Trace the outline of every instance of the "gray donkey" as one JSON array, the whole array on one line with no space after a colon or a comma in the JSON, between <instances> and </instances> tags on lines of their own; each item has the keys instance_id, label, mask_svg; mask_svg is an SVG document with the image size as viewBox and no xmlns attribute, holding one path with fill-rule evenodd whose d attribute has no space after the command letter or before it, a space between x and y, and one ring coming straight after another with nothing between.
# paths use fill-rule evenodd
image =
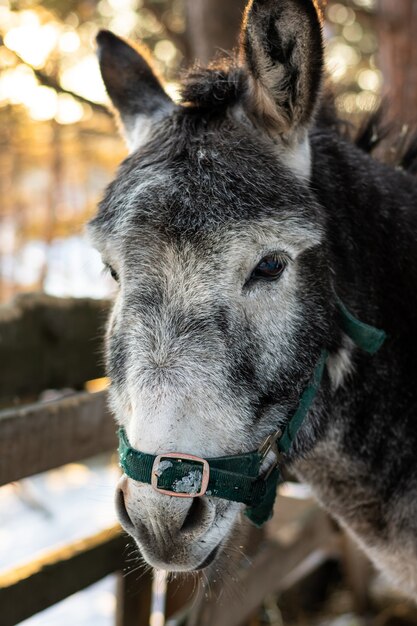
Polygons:
<instances>
[{"instance_id":1,"label":"gray donkey","mask_svg":"<svg viewBox=\"0 0 417 626\"><path fill-rule=\"evenodd\" d=\"M316 497L364 548L371 559L411 596L417 597L417 182L407 170L383 165L342 135L322 95L323 49L320 14L312 0L251 0L245 14L237 59L190 72L183 82L181 104L172 103L142 52L105 30L98 35L101 72L131 151L108 190L88 230L119 288L108 327L107 354L111 404L120 427L122 477L117 490L117 510L123 527L134 537L145 559L156 567L180 571L198 570L218 559L244 511L259 525L269 517L280 472L288 470L310 485Z\"/></svg>"}]
</instances>

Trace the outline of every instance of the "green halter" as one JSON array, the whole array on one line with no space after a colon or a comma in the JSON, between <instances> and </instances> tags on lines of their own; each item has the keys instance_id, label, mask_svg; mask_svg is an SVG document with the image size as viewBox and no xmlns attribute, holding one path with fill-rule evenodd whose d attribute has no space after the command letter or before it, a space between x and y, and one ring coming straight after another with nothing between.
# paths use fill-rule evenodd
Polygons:
<instances>
[{"instance_id":1,"label":"green halter","mask_svg":"<svg viewBox=\"0 0 417 626\"><path fill-rule=\"evenodd\" d=\"M281 455L288 452L312 404L322 379L328 353L323 351L316 366L311 379L302 395L296 412L283 428L270 435L258 450L243 454L206 459L179 453L169 453L156 456L138 451L132 448L122 427L119 431L119 445L120 465L126 475L136 481L150 484L159 492L170 496L185 497L211 496L246 504L245 514L258 528L272 516L277 487L283 480L278 464ZM338 302L343 330L357 346L371 354L377 352L387 337L383 331L359 321L346 308L340 300ZM261 474L261 467L266 457L271 450L275 453L277 461L266 473Z\"/></svg>"}]
</instances>

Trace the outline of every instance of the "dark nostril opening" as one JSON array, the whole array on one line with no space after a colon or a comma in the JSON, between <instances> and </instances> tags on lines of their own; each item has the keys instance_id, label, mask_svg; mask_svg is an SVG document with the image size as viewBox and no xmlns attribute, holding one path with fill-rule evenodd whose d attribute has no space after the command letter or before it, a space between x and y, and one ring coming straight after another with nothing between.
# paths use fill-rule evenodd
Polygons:
<instances>
[{"instance_id":1,"label":"dark nostril opening","mask_svg":"<svg viewBox=\"0 0 417 626\"><path fill-rule=\"evenodd\" d=\"M201 524L202 516L203 518L204 504L201 497L194 497L191 506L185 518L180 530L183 531L191 531L198 527Z\"/></svg>"},{"instance_id":2,"label":"dark nostril opening","mask_svg":"<svg viewBox=\"0 0 417 626\"><path fill-rule=\"evenodd\" d=\"M118 489L116 493L116 507L120 523L127 532L132 533L134 529L134 524L130 518L125 504L124 493L122 489Z\"/></svg>"}]
</instances>

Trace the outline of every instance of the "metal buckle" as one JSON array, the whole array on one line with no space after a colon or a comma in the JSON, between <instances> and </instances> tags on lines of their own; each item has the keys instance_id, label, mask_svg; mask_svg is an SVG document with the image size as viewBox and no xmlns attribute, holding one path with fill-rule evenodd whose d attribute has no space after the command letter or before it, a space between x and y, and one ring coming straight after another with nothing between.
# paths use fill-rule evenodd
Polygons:
<instances>
[{"instance_id":1,"label":"metal buckle","mask_svg":"<svg viewBox=\"0 0 417 626\"><path fill-rule=\"evenodd\" d=\"M151 486L159 493L175 497L191 498L203 496L206 492L208 485L210 473L209 463L204 459L193 455L178 453L165 453L157 456L154 461L152 469L151 480ZM158 471L161 461L167 459L171 459L171 458L181 462L184 461L191 461L202 465L202 474L200 491L196 493L182 492L177 492L163 489L158 486L158 480L159 476Z\"/></svg>"},{"instance_id":2,"label":"metal buckle","mask_svg":"<svg viewBox=\"0 0 417 626\"><path fill-rule=\"evenodd\" d=\"M277 429L275 432L270 434L261 445L258 450L258 451L262 458L262 462L266 458L270 451L272 451L276 458L276 462L272 464L266 473L264 478L265 480L269 477L272 472L279 464L281 456L277 443L283 434L281 429Z\"/></svg>"},{"instance_id":3,"label":"metal buckle","mask_svg":"<svg viewBox=\"0 0 417 626\"><path fill-rule=\"evenodd\" d=\"M280 453L277 446L277 442L282 435L282 430L278 429L277 431L269 435L261 445L258 450L259 454L261 454L263 460L265 459L269 452L272 450L277 458L277 460L280 455Z\"/></svg>"}]
</instances>

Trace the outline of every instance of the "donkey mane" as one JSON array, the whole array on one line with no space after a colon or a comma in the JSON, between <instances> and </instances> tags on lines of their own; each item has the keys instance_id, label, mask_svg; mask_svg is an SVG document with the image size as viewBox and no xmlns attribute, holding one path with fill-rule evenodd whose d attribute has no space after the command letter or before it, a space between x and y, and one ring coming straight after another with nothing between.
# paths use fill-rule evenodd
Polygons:
<instances>
[{"instance_id":1,"label":"donkey mane","mask_svg":"<svg viewBox=\"0 0 417 626\"><path fill-rule=\"evenodd\" d=\"M181 86L180 95L182 104L187 104L205 110L223 110L235 104L243 97L245 88L245 76L242 68L235 65L234 61L225 58L217 61L209 67L203 67L195 66L184 75Z\"/></svg>"},{"instance_id":2,"label":"donkey mane","mask_svg":"<svg viewBox=\"0 0 417 626\"><path fill-rule=\"evenodd\" d=\"M339 117L335 105L331 84L328 83L322 95L316 114L315 127L332 129L342 138L354 144L364 152L372 156L377 160L413 174L417 174L417 130L408 126L403 126L388 120L389 102L385 100L375 111L365 115L358 125L354 126L349 122ZM180 92L180 104L191 106L206 113L211 112L216 115L235 105L244 98L246 87L246 77L242 67L237 65L233 57L218 59L208 67L193 66L182 78Z\"/></svg>"},{"instance_id":3,"label":"donkey mane","mask_svg":"<svg viewBox=\"0 0 417 626\"><path fill-rule=\"evenodd\" d=\"M417 176L417 130L388 120L389 102L385 101L373 112L364 116L359 125L355 126L340 117L336 110L332 86L328 83L322 95L316 114L315 127L332 129L342 138L354 144L364 152L372 156L378 161L406 171ZM244 71L235 62L233 58L223 58L218 60L208 67L193 66L183 77L180 92L181 104L191 106L207 113L211 112L215 115L238 103L244 96L246 87Z\"/></svg>"},{"instance_id":4,"label":"donkey mane","mask_svg":"<svg viewBox=\"0 0 417 626\"><path fill-rule=\"evenodd\" d=\"M365 152L372 155L377 159L392 166L406 171L414 175L417 175L417 129L389 121L388 113L389 107L389 102L383 102L377 110L365 118L362 123L356 131L353 140L356 145Z\"/></svg>"}]
</instances>

